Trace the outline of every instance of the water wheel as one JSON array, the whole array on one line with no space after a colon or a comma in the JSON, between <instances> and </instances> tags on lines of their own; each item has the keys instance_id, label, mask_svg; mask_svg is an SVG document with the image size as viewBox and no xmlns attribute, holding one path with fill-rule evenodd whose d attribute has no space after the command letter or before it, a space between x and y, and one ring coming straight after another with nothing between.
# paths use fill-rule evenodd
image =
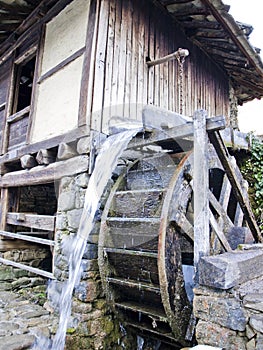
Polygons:
<instances>
[{"instance_id":1,"label":"water wheel","mask_svg":"<svg viewBox=\"0 0 263 350\"><path fill-rule=\"evenodd\" d=\"M165 151L164 145L162 150L151 155L147 153L141 158L131 162L130 156L124 167L122 174L117 177L109 195L102 214L99 241L99 265L103 286L108 302L117 313L124 316L125 324L130 326L170 344L178 348L189 343L185 338L191 317L191 289L193 266L193 155L191 150L184 152L175 148L169 152ZM243 222L243 216L232 192L230 183L218 158L212 146L210 156L210 209L214 220L211 229L211 253L215 254L231 248L226 242L221 242L215 232L215 224L225 232L230 232L235 225L241 226Z\"/></svg>"}]
</instances>

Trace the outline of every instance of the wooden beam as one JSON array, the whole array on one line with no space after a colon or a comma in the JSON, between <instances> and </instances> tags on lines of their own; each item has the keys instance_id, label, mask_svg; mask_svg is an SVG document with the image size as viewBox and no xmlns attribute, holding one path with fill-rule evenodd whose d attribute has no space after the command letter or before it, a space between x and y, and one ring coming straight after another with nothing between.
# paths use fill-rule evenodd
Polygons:
<instances>
[{"instance_id":1,"label":"wooden beam","mask_svg":"<svg viewBox=\"0 0 263 350\"><path fill-rule=\"evenodd\" d=\"M227 214L228 213L224 210L227 209L227 204L226 206L222 206L217 200L213 193L209 190L208 195L209 200L211 204L216 211L217 213L223 220L225 228L228 229L232 228L234 225Z\"/></svg>"},{"instance_id":2,"label":"wooden beam","mask_svg":"<svg viewBox=\"0 0 263 350\"><path fill-rule=\"evenodd\" d=\"M7 265L8 265L34 273L50 279L55 279L54 274L43 270L26 265L2 258L0 258L0 263Z\"/></svg>"},{"instance_id":3,"label":"wooden beam","mask_svg":"<svg viewBox=\"0 0 263 350\"><path fill-rule=\"evenodd\" d=\"M67 133L57 136L51 138L47 140L45 140L31 144L22 146L21 148L5 153L4 155L0 157L0 165L9 162L17 160L19 160L21 156L25 154L29 154L36 153L41 149L49 149L53 148L57 146L62 142L71 142L81 137L89 135L90 133L86 126L82 126L82 127L77 128Z\"/></svg>"},{"instance_id":4,"label":"wooden beam","mask_svg":"<svg viewBox=\"0 0 263 350\"><path fill-rule=\"evenodd\" d=\"M47 183L51 183L62 178L66 176L72 176L79 173L86 172L88 169L89 161L89 157L86 155L82 155L67 160L50 164L47 166L37 166L29 170L23 170L4 174L0 180L0 187L12 187L34 185Z\"/></svg>"},{"instance_id":5,"label":"wooden beam","mask_svg":"<svg viewBox=\"0 0 263 350\"><path fill-rule=\"evenodd\" d=\"M176 225L182 233L188 237L193 243L194 241L194 230L193 226L188 220L184 214L183 212L178 211L172 215L171 220L174 220Z\"/></svg>"},{"instance_id":6,"label":"wooden beam","mask_svg":"<svg viewBox=\"0 0 263 350\"><path fill-rule=\"evenodd\" d=\"M41 215L24 213L20 213L8 212L7 215L7 223L11 225L23 226L40 230L50 231L54 231L55 227L55 216L45 215Z\"/></svg>"},{"instance_id":7,"label":"wooden beam","mask_svg":"<svg viewBox=\"0 0 263 350\"><path fill-rule=\"evenodd\" d=\"M27 241L40 244L51 246L55 246L55 241L41 238L35 237L33 237L29 235L22 235L18 233L13 233L5 231L0 231L0 235L11 238L23 240L23 241Z\"/></svg>"},{"instance_id":8,"label":"wooden beam","mask_svg":"<svg viewBox=\"0 0 263 350\"><path fill-rule=\"evenodd\" d=\"M32 155L25 155L21 157L20 161L21 163L21 167L24 169L29 169L34 167L38 164L37 163L35 159Z\"/></svg>"},{"instance_id":9,"label":"wooden beam","mask_svg":"<svg viewBox=\"0 0 263 350\"><path fill-rule=\"evenodd\" d=\"M79 126L87 124L87 116L91 111L91 94L93 83L93 77L94 73L96 44L95 35L97 32L98 24L99 2L96 0L91 0L90 3L89 16L87 29L86 40L86 49L84 55L84 60L82 70L81 84L79 106L78 124ZM90 102L88 104L88 98L90 98ZM89 122L89 126L90 126L90 119Z\"/></svg>"},{"instance_id":10,"label":"wooden beam","mask_svg":"<svg viewBox=\"0 0 263 350\"><path fill-rule=\"evenodd\" d=\"M61 160L65 160L73 157L77 155L77 151L74 148L68 144L64 142L63 142L59 145L58 149L57 158Z\"/></svg>"},{"instance_id":11,"label":"wooden beam","mask_svg":"<svg viewBox=\"0 0 263 350\"><path fill-rule=\"evenodd\" d=\"M209 209L209 217L210 223L215 233L220 241L220 242L225 250L225 251L229 252L232 251L232 250L229 243L228 242L224 234L216 221L215 217L214 217L212 212Z\"/></svg>"},{"instance_id":12,"label":"wooden beam","mask_svg":"<svg viewBox=\"0 0 263 350\"><path fill-rule=\"evenodd\" d=\"M197 269L196 281L198 284L198 265L201 257L209 255L210 251L209 215L209 199L208 201L209 183L208 158L207 151L208 153L208 139L206 131L206 121L207 115L204 110L199 110L194 113L194 177L193 175L194 183L194 264Z\"/></svg>"},{"instance_id":13,"label":"wooden beam","mask_svg":"<svg viewBox=\"0 0 263 350\"><path fill-rule=\"evenodd\" d=\"M248 196L243 187L239 177L237 176L236 171L238 171L238 168L235 169L231 163L231 158L218 131L214 132L209 132L208 134L210 140L214 146L220 160L225 170L229 180L232 186L235 196L241 207L244 213L244 216L256 242L262 242L261 233L258 226L251 208Z\"/></svg>"},{"instance_id":14,"label":"wooden beam","mask_svg":"<svg viewBox=\"0 0 263 350\"><path fill-rule=\"evenodd\" d=\"M51 150L44 149L40 149L37 154L36 156L36 160L39 165L47 165L55 162L56 160L56 152Z\"/></svg>"},{"instance_id":15,"label":"wooden beam","mask_svg":"<svg viewBox=\"0 0 263 350\"><path fill-rule=\"evenodd\" d=\"M133 139L128 145L127 149L143 146L154 143L170 139L180 139L193 136L194 134L194 127L193 122L189 122L186 124L178 125L178 126L163 130L152 129L148 134L144 136L143 140L138 137ZM209 131L215 130L219 130L224 129L226 125L224 116L218 116L216 117L208 118L206 121L206 125L205 130ZM149 127L146 128L149 130Z\"/></svg>"},{"instance_id":16,"label":"wooden beam","mask_svg":"<svg viewBox=\"0 0 263 350\"><path fill-rule=\"evenodd\" d=\"M85 51L85 47L82 47L82 48L78 50L70 56L48 71L44 74L38 79L37 83L41 83L45 80L53 75L62 69L82 55Z\"/></svg>"}]
</instances>

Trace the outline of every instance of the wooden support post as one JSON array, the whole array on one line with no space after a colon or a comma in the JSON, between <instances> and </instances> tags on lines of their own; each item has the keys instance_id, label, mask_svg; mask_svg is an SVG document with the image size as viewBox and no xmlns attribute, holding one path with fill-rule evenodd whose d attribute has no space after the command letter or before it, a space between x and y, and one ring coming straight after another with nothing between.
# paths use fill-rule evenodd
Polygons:
<instances>
[{"instance_id":1,"label":"wooden support post","mask_svg":"<svg viewBox=\"0 0 263 350\"><path fill-rule=\"evenodd\" d=\"M8 189L6 188L2 188L1 191L1 202L0 219L1 219L0 224L0 230L5 230L6 226L6 221L8 209Z\"/></svg>"},{"instance_id":2,"label":"wooden support post","mask_svg":"<svg viewBox=\"0 0 263 350\"><path fill-rule=\"evenodd\" d=\"M210 246L209 235L209 198L208 194L209 190L209 183L208 160L207 154L208 146L208 138L206 132L206 119L207 115L204 110L199 110L194 113L194 191L194 263L196 270L196 283L198 283L198 264L201 257L209 255Z\"/></svg>"}]
</instances>

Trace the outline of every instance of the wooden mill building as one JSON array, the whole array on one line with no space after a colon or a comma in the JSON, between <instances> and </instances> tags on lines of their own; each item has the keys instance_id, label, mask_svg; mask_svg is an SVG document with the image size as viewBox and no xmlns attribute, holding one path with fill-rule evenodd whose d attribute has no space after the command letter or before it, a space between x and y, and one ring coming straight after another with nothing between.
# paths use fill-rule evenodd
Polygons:
<instances>
[{"instance_id":1,"label":"wooden mill building","mask_svg":"<svg viewBox=\"0 0 263 350\"><path fill-rule=\"evenodd\" d=\"M76 233L81 215L89 177L93 168L94 154L109 131L108 121L115 116L141 121L143 107L150 105L191 117L196 110L204 109L210 117L224 115L232 137L238 128L237 106L263 96L263 66L258 50L248 40L253 27L235 21L229 13L229 6L220 0L16 0L0 0L0 159L1 221L0 262L25 269L51 279L61 280L67 276L62 262L60 242L66 236ZM45 263L39 263L37 267L20 254L18 259L14 252L29 250L41 250ZM154 65L155 60L176 52L181 48L190 53L185 57L174 55L173 59ZM89 239L90 261L96 261L98 236ZM93 292L96 299L99 295L95 285Z\"/></svg>"}]
</instances>

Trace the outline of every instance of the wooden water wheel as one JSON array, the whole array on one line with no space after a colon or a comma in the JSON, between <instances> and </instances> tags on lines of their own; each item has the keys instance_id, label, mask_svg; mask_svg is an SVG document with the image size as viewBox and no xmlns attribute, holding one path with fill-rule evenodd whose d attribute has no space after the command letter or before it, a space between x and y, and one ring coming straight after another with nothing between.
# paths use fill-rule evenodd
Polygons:
<instances>
[{"instance_id":1,"label":"wooden water wheel","mask_svg":"<svg viewBox=\"0 0 263 350\"><path fill-rule=\"evenodd\" d=\"M183 272L185 266L189 267L193 275L193 240L194 236L193 223L193 155L191 150L183 153L180 147L170 147L169 153L165 150L167 143L160 151L151 155L147 152L140 158L132 162L128 159L127 165L112 187L102 214L99 242L99 265L103 286L108 302L117 313L124 316L124 323L179 348L190 343L185 339L191 316L191 292L186 292L189 282ZM246 228L240 227L245 224L245 220L227 175L211 144L209 155L210 173L210 189L209 193L210 207L211 254L217 254L226 250L230 250L250 236ZM236 176L242 181L238 168L234 166ZM237 231L240 237L231 241L231 234L235 236Z\"/></svg>"}]
</instances>

